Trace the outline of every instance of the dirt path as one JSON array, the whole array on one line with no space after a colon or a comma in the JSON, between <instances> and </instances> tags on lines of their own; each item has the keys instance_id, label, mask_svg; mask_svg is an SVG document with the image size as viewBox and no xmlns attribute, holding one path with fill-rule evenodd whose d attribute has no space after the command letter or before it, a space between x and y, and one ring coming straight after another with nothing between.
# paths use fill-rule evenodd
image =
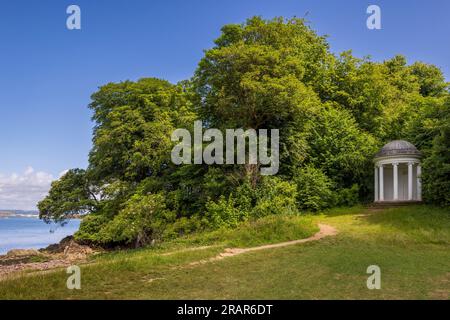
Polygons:
<instances>
[{"instance_id":1,"label":"dirt path","mask_svg":"<svg viewBox=\"0 0 450 320\"><path fill-rule=\"evenodd\" d=\"M279 243L248 248L229 248L215 257L190 263L188 266L193 266L221 260L225 258L234 256L254 251L264 250L277 248L295 245L313 241L316 241L328 236L335 236L338 232L335 228L329 225L319 224L320 231L314 235L308 238Z\"/></svg>"}]
</instances>

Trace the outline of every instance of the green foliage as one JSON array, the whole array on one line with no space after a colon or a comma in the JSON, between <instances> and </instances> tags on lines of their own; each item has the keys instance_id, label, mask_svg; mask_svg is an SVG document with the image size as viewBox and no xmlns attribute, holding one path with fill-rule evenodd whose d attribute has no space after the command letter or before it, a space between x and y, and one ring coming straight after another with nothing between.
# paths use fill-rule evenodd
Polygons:
<instances>
[{"instance_id":1,"label":"green foliage","mask_svg":"<svg viewBox=\"0 0 450 320\"><path fill-rule=\"evenodd\" d=\"M422 177L424 193L424 198L427 202L437 204L444 206L450 206L450 98L449 98L443 108L437 112L437 127L438 133L434 138L429 152L429 156L424 160Z\"/></svg>"},{"instance_id":2,"label":"green foliage","mask_svg":"<svg viewBox=\"0 0 450 320\"><path fill-rule=\"evenodd\" d=\"M165 230L164 229L162 240L168 240L173 239L196 232L203 231L206 227L204 222L197 216L199 215L194 215L189 218L185 217L181 217L177 219L171 224L167 224Z\"/></svg>"},{"instance_id":3,"label":"green foliage","mask_svg":"<svg viewBox=\"0 0 450 320\"><path fill-rule=\"evenodd\" d=\"M298 169L295 173L293 180L296 183L298 192L297 200L299 208L316 211L321 209L330 207L335 204L335 198L332 190L333 188L333 183L321 170L311 166L305 166L305 167Z\"/></svg>"},{"instance_id":4,"label":"green foliage","mask_svg":"<svg viewBox=\"0 0 450 320\"><path fill-rule=\"evenodd\" d=\"M99 238L99 234L103 227L110 221L107 216L98 213L94 213L84 217L80 225L79 229L74 235L75 240L81 243L100 243Z\"/></svg>"},{"instance_id":5,"label":"green foliage","mask_svg":"<svg viewBox=\"0 0 450 320\"><path fill-rule=\"evenodd\" d=\"M436 96L445 95L448 84L445 81L442 71L436 66L420 62L416 62L411 65L411 73L416 76L420 86L420 92L422 96Z\"/></svg>"},{"instance_id":6,"label":"green foliage","mask_svg":"<svg viewBox=\"0 0 450 320\"><path fill-rule=\"evenodd\" d=\"M370 169L372 165L370 156L376 152L377 148L377 140L371 135L359 128L355 120L348 111L331 106L327 106L315 115L314 120L308 124L309 139L309 161L315 168L320 168L340 187L350 186L354 183L362 183L362 179Z\"/></svg>"},{"instance_id":7,"label":"green foliage","mask_svg":"<svg viewBox=\"0 0 450 320\"><path fill-rule=\"evenodd\" d=\"M360 189L358 184L353 184L350 188L346 188L340 189L336 191L336 204L340 206L353 206L359 203L359 195Z\"/></svg>"},{"instance_id":8,"label":"green foliage","mask_svg":"<svg viewBox=\"0 0 450 320\"><path fill-rule=\"evenodd\" d=\"M214 46L205 52L192 79L174 85L164 80L151 78L107 84L93 94L90 106L95 124L88 168L72 170L53 184L49 194L39 205L41 218L63 222L73 214L88 213L76 235L77 240L105 245L123 244L141 246L160 239L170 239L205 229L234 228L241 222L274 215L286 215L305 210L317 211L339 205L352 205L371 196L373 182L372 157L382 145L392 139L408 139L423 152L423 194L426 201L443 205L450 204L449 90L443 74L437 67L420 62L409 65L406 58L399 55L383 62L354 57L350 50L337 56L330 52L326 38L317 34L304 20L277 18L270 20L254 17L239 25L225 25ZM171 134L177 127L191 130L195 119L201 119L206 128L280 129L280 169L277 177L262 177L259 172L261 164L243 165L189 165L175 166L170 159L172 147Z\"/></svg>"},{"instance_id":9,"label":"green foliage","mask_svg":"<svg viewBox=\"0 0 450 320\"><path fill-rule=\"evenodd\" d=\"M308 237L319 231L317 226L309 217L301 217L297 215L287 214L281 214L279 215L269 215L257 220L251 220L241 225L235 230L230 230L223 236L229 235L226 239L229 245L233 247L244 247L261 245L271 243L296 240Z\"/></svg>"},{"instance_id":10,"label":"green foliage","mask_svg":"<svg viewBox=\"0 0 450 320\"><path fill-rule=\"evenodd\" d=\"M89 170L91 175L100 181L115 179L127 181L139 181L149 176L161 174L170 164L170 152L166 152L173 146L170 140L172 132L177 128L190 126L196 115L190 110L190 105L181 87L172 85L166 81L152 78L132 82L128 81L117 84L111 83L105 86L101 87L99 91L92 95L92 102L89 107L94 111L93 119L96 123L93 140L94 145L89 158Z\"/></svg>"},{"instance_id":11,"label":"green foliage","mask_svg":"<svg viewBox=\"0 0 450 320\"><path fill-rule=\"evenodd\" d=\"M253 217L262 217L277 214L290 214L297 213L296 199L297 197L297 186L293 183L277 177L265 177L256 191L257 195L257 199L254 207L253 207L250 215Z\"/></svg>"},{"instance_id":12,"label":"green foliage","mask_svg":"<svg viewBox=\"0 0 450 320\"><path fill-rule=\"evenodd\" d=\"M69 216L88 213L94 210L97 204L98 204L93 190L86 176L86 171L81 169L71 169L58 180L53 182L49 194L46 198L39 202L38 207L40 214L40 218L48 222L52 220L58 222L63 222Z\"/></svg>"},{"instance_id":13,"label":"green foliage","mask_svg":"<svg viewBox=\"0 0 450 320\"><path fill-rule=\"evenodd\" d=\"M230 194L227 199L222 195L217 202L209 201L206 205L207 212L205 218L205 222L210 228L229 227L236 226L239 222L244 221L250 218L261 218L269 215L288 214L297 213L296 198L297 194L296 185L276 177L264 177L256 189L252 189L249 183L245 183L237 188L235 193Z\"/></svg>"},{"instance_id":14,"label":"green foliage","mask_svg":"<svg viewBox=\"0 0 450 320\"><path fill-rule=\"evenodd\" d=\"M142 196L136 194L129 199L121 211L99 231L97 241L104 244L113 243L122 243L129 244L134 242L136 247L149 244L154 240L158 240L162 238L165 227L168 222L173 222L175 217L173 212L166 209L164 202L164 196L160 194L150 194Z\"/></svg>"},{"instance_id":15,"label":"green foliage","mask_svg":"<svg viewBox=\"0 0 450 320\"><path fill-rule=\"evenodd\" d=\"M221 196L217 202L209 201L206 205L206 210L207 212L205 217L207 222L208 226L212 228L227 227L232 227L237 226L238 222L243 221L248 214L236 205L235 201L232 195L227 198Z\"/></svg>"},{"instance_id":16,"label":"green foliage","mask_svg":"<svg viewBox=\"0 0 450 320\"><path fill-rule=\"evenodd\" d=\"M206 52L204 57L200 62L194 78L194 87L199 98L201 116L209 121L214 128L277 128L287 125L290 118L299 116L299 109L307 103L308 95L314 95L305 88L305 83L312 83L323 74L330 55L324 38L318 36L300 19L285 20L281 18L266 21L258 17L250 18L245 25L231 25L223 28L221 37L216 40L216 46Z\"/></svg>"}]
</instances>

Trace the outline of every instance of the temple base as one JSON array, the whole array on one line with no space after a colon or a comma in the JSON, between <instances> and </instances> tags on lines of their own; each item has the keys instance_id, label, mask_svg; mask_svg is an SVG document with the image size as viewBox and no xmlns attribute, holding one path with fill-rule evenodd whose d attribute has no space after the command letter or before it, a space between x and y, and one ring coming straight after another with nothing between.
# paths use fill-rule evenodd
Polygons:
<instances>
[{"instance_id":1,"label":"temple base","mask_svg":"<svg viewBox=\"0 0 450 320\"><path fill-rule=\"evenodd\" d=\"M422 201L414 200L407 201L403 200L399 201L377 201L372 203L371 206L372 207L386 208L389 207L400 207L414 205L422 204L423 203Z\"/></svg>"}]
</instances>

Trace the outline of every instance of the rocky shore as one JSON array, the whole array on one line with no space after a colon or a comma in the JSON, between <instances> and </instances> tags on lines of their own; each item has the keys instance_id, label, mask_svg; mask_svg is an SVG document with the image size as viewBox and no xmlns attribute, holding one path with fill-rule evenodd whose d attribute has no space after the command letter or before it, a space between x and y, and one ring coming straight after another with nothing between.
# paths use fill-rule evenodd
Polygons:
<instances>
[{"instance_id":1,"label":"rocky shore","mask_svg":"<svg viewBox=\"0 0 450 320\"><path fill-rule=\"evenodd\" d=\"M72 235L63 239L60 243L51 245L46 248L38 250L30 249L19 249L11 250L5 255L0 255L0 280L13 276L18 273L25 271L43 271L72 265L76 263L81 263L86 262L89 256L97 252L90 247L78 244L74 241Z\"/></svg>"}]
</instances>

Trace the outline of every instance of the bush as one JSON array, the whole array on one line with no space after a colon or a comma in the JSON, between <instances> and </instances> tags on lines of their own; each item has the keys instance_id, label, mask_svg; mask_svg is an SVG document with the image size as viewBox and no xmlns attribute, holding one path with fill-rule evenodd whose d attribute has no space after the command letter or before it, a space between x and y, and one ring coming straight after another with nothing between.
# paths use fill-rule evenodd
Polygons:
<instances>
[{"instance_id":1,"label":"bush","mask_svg":"<svg viewBox=\"0 0 450 320\"><path fill-rule=\"evenodd\" d=\"M195 215L191 217L183 217L179 218L173 223L168 225L164 231L163 235L163 239L173 239L185 235L190 234L203 229L206 227L204 223L198 216L199 215Z\"/></svg>"},{"instance_id":2,"label":"bush","mask_svg":"<svg viewBox=\"0 0 450 320\"><path fill-rule=\"evenodd\" d=\"M101 229L108 223L109 219L104 215L95 214L91 214L84 217L81 223L78 231L74 234L74 238L77 242L84 243L99 242L98 235Z\"/></svg>"},{"instance_id":3,"label":"bush","mask_svg":"<svg viewBox=\"0 0 450 320\"><path fill-rule=\"evenodd\" d=\"M306 166L297 170L293 179L297 186L297 203L299 208L316 211L326 208L331 207L335 204L335 197L332 191L332 181L319 169L310 166Z\"/></svg>"},{"instance_id":4,"label":"bush","mask_svg":"<svg viewBox=\"0 0 450 320\"><path fill-rule=\"evenodd\" d=\"M106 225L100 230L98 240L101 243L109 243L130 244L134 242L136 247L142 246L151 243L151 241L161 239L167 224L172 223L175 219L175 214L171 211L166 209L163 194L154 194L142 195L136 194L130 198L123 209Z\"/></svg>"},{"instance_id":5,"label":"bush","mask_svg":"<svg viewBox=\"0 0 450 320\"><path fill-rule=\"evenodd\" d=\"M251 217L262 217L275 214L291 214L297 212L296 197L297 199L297 186L291 182L285 181L277 177L271 177L264 177L261 182L261 184L257 190L257 199L256 204L251 213Z\"/></svg>"},{"instance_id":6,"label":"bush","mask_svg":"<svg viewBox=\"0 0 450 320\"><path fill-rule=\"evenodd\" d=\"M237 206L233 195L231 195L227 198L221 196L217 202L209 201L206 205L206 211L207 213L204 221L207 225L213 229L223 227L233 227L237 225L241 221L245 220L246 216L248 215L247 212L243 211L241 207Z\"/></svg>"},{"instance_id":7,"label":"bush","mask_svg":"<svg viewBox=\"0 0 450 320\"><path fill-rule=\"evenodd\" d=\"M237 188L235 193L231 194L227 197L221 196L217 202L209 201L206 206L207 213L204 220L206 224L212 228L229 227L235 227L239 222L247 220L249 218L257 218L277 214L291 214L297 212L296 201L297 192L295 184L283 180L277 177L263 177L260 184L257 188L253 189L247 181Z\"/></svg>"},{"instance_id":8,"label":"bush","mask_svg":"<svg viewBox=\"0 0 450 320\"><path fill-rule=\"evenodd\" d=\"M360 185L354 184L349 188L345 188L337 190L336 201L336 205L341 206L353 206L359 203L359 186Z\"/></svg>"}]
</instances>

